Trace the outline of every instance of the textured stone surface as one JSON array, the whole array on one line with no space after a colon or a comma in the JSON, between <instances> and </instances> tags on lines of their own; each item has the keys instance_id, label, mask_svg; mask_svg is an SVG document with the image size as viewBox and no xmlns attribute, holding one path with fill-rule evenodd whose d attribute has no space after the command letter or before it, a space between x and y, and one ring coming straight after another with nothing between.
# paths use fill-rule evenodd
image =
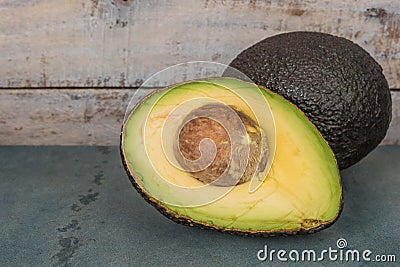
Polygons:
<instances>
[{"instance_id":1,"label":"textured stone surface","mask_svg":"<svg viewBox=\"0 0 400 267\"><path fill-rule=\"evenodd\" d=\"M381 146L356 165L342 172L345 205L342 215L333 226L314 235L270 238L246 238L186 227L174 223L165 218L143 200L133 188L123 170L117 147L9 147L0 147L0 266L7 266L117 266L258 266L283 265L275 257L273 262L258 262L256 253L267 244L269 249L300 250L313 249L319 252L330 247L337 249L336 243L339 238L346 238L349 249L372 250L371 258L378 254L395 254L399 261L398 246L400 239L400 219L398 211L400 196L400 146ZM340 262L330 262L326 256L324 266L337 266ZM368 264L362 261L345 264L349 266L358 266Z\"/></svg>"}]
</instances>

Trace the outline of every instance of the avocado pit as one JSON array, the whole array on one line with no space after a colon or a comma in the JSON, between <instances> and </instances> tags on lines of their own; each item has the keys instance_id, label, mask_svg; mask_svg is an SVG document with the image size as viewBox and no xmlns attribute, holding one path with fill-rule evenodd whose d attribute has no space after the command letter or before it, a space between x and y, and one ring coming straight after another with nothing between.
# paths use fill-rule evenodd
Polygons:
<instances>
[{"instance_id":1,"label":"avocado pit","mask_svg":"<svg viewBox=\"0 0 400 267\"><path fill-rule=\"evenodd\" d=\"M226 106L222 104L208 104L192 111L184 120L183 125L181 125L177 140L177 148L175 154L178 162L184 169L190 172L192 177L204 183L219 186L233 186L250 181L260 166L265 168L267 155L265 147L261 145L262 141L262 133L256 122L247 115L232 106ZM210 160L209 164L201 170L191 170L189 165L202 157ZM242 134L240 143L233 144L232 140L233 136ZM229 166L238 166L238 168L232 168L226 177L221 176L228 170ZM241 127L246 130L243 134L238 129ZM181 160L178 153L182 155L187 161ZM214 114L218 114L218 120L212 118ZM233 132L229 132L226 128L235 129ZM247 157L243 150L248 149ZM202 114L210 114L210 116L202 116ZM213 147L211 146L209 141L212 141ZM231 153L237 153L236 157ZM241 175L238 181L238 175Z\"/></svg>"}]
</instances>

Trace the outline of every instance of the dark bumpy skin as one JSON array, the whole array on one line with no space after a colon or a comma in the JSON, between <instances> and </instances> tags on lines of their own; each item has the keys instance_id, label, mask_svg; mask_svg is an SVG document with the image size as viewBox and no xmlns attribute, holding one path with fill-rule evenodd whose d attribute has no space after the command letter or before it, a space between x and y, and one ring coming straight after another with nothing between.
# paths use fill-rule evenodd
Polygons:
<instances>
[{"instance_id":1,"label":"dark bumpy skin","mask_svg":"<svg viewBox=\"0 0 400 267\"><path fill-rule=\"evenodd\" d=\"M317 127L334 152L340 169L344 169L354 164L363 158L379 144L386 134L391 118L391 98L388 84L382 72L381 66L361 47L346 39L322 33L310 32L293 32L274 36L263 40L242 52L231 62L230 66L244 73L255 83L278 93L299 107ZM231 76L227 70L223 76Z\"/></svg>"}]
</instances>

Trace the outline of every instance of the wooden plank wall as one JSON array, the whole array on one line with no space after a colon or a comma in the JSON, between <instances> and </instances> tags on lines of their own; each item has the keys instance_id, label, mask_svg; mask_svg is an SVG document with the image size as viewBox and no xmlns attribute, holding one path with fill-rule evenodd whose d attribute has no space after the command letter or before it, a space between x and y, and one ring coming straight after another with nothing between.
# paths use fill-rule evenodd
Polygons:
<instances>
[{"instance_id":1,"label":"wooden plank wall","mask_svg":"<svg viewBox=\"0 0 400 267\"><path fill-rule=\"evenodd\" d=\"M174 64L195 60L209 60L227 64L242 50L265 37L284 32L299 30L321 31L349 38L363 47L382 65L391 88L394 106L393 119L385 144L399 144L400 134L400 37L400 2L396 0L359 0L355 1L339 0L291 0L287 1L279 0L172 0L168 1L154 0L28 0L0 0L0 144L117 144L117 137L125 108L134 91L125 88L136 87L157 71ZM154 81L151 86L160 86L163 81Z\"/></svg>"},{"instance_id":2,"label":"wooden plank wall","mask_svg":"<svg viewBox=\"0 0 400 267\"><path fill-rule=\"evenodd\" d=\"M48 144L57 145L118 145L121 126L124 118L126 105L134 94L134 90L116 89L59 89L56 94L51 90L40 89L36 90L24 89L16 90L0 90L0 145L44 145ZM385 139L382 144L395 144L400 145L400 94L391 93L394 106L392 124Z\"/></svg>"}]
</instances>

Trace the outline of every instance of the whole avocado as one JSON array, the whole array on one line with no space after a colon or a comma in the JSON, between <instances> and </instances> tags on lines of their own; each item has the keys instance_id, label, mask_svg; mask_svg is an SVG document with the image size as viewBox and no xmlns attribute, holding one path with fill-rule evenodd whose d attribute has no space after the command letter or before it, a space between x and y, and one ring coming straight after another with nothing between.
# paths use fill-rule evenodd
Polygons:
<instances>
[{"instance_id":1,"label":"whole avocado","mask_svg":"<svg viewBox=\"0 0 400 267\"><path fill-rule=\"evenodd\" d=\"M293 103L303 111L316 126L327 141L334 152L340 169L344 169L358 162L376 147L385 137L391 118L391 98L388 84L382 72L381 66L361 47L347 39L324 33L314 32L290 32L269 37L257 43L240 53L229 65L245 74L255 83L278 93ZM224 75L230 76L227 70Z\"/></svg>"}]
</instances>

